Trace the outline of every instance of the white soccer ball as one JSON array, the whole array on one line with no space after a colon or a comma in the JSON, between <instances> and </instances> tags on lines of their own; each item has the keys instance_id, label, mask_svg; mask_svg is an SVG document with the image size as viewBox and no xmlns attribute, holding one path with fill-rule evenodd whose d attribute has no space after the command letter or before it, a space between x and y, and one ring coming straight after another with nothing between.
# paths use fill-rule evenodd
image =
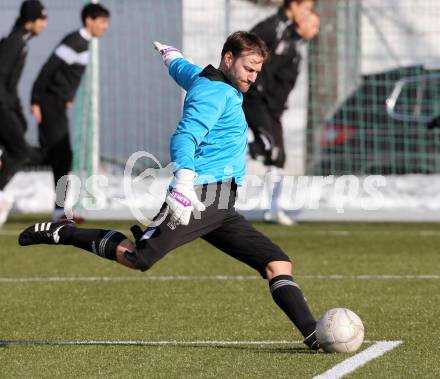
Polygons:
<instances>
[{"instance_id":1,"label":"white soccer ball","mask_svg":"<svg viewBox=\"0 0 440 379\"><path fill-rule=\"evenodd\" d=\"M324 351L331 352L351 353L356 351L361 345L364 339L364 327L362 321L355 313L348 309L344 308L336 308L326 311L317 323L316 334L317 339Z\"/></svg>"}]
</instances>

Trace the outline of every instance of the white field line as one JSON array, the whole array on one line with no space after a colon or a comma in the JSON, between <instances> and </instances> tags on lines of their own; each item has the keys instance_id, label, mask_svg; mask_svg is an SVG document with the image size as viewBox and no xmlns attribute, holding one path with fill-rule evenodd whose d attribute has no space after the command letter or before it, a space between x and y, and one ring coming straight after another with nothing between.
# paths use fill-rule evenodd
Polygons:
<instances>
[{"instance_id":1,"label":"white field line","mask_svg":"<svg viewBox=\"0 0 440 379\"><path fill-rule=\"evenodd\" d=\"M28 340L0 340L0 346L98 346L185 346L189 347L194 346L220 347L225 346L263 346L286 345L290 346L295 345L303 345L302 341L271 340L251 341L198 340L194 341L162 340L157 341L135 340L91 340L69 341ZM314 377L313 379L338 379L354 371L368 362L377 358L400 345L403 341L364 341L364 344L374 344L365 350L343 361L324 373Z\"/></svg>"},{"instance_id":2,"label":"white field line","mask_svg":"<svg viewBox=\"0 0 440 379\"><path fill-rule=\"evenodd\" d=\"M71 341L55 341L33 340L0 340L0 345L6 345L10 346L17 345L26 345L39 346L43 345L56 346L107 345L144 346L229 346L252 345L294 345L303 344L302 341L273 340L251 341L229 341L203 340L189 341L167 340L156 341L134 340L93 340Z\"/></svg>"},{"instance_id":3,"label":"white field line","mask_svg":"<svg viewBox=\"0 0 440 379\"><path fill-rule=\"evenodd\" d=\"M294 228L288 230L284 229L276 230L272 230L266 234L270 237L281 237L299 235L312 235L335 236L347 236L362 235L366 234L371 235L393 235L397 234L412 235L423 237L436 237L440 236L440 230L363 230L365 231L359 230L350 231L344 230L295 230ZM24 230L4 229L0 229L0 235L9 236L17 236ZM128 235L132 234L129 230L119 230L119 231Z\"/></svg>"},{"instance_id":4,"label":"white field line","mask_svg":"<svg viewBox=\"0 0 440 379\"><path fill-rule=\"evenodd\" d=\"M403 341L378 341L373 345L365 350L343 361L327 371L319 375L314 377L313 379L337 379L342 377L356 370L370 361L378 358L387 352L395 348L400 345Z\"/></svg>"},{"instance_id":5,"label":"white field line","mask_svg":"<svg viewBox=\"0 0 440 379\"><path fill-rule=\"evenodd\" d=\"M31 340L0 340L0 345L17 346L21 345L42 346L46 345L51 346L62 346L101 345L154 346L229 346L252 345L303 345L303 341L299 340L290 341L288 340L281 340L241 341L237 340L233 341L221 340L201 340L189 341L167 340L152 341L142 340L90 340L68 341ZM371 341L365 340L363 344L375 344L383 341Z\"/></svg>"},{"instance_id":6,"label":"white field line","mask_svg":"<svg viewBox=\"0 0 440 379\"><path fill-rule=\"evenodd\" d=\"M440 279L440 275L302 275L296 275L295 277L304 279L333 280L436 280Z\"/></svg>"},{"instance_id":7,"label":"white field line","mask_svg":"<svg viewBox=\"0 0 440 379\"><path fill-rule=\"evenodd\" d=\"M60 282L128 282L151 281L243 281L260 280L261 276L226 276L222 275L206 276L180 276L144 276L122 277L100 276L57 277L0 277L0 283L47 283L51 282L55 283ZM296 278L318 280L440 280L440 275L355 275L351 276L343 275L297 275Z\"/></svg>"}]
</instances>

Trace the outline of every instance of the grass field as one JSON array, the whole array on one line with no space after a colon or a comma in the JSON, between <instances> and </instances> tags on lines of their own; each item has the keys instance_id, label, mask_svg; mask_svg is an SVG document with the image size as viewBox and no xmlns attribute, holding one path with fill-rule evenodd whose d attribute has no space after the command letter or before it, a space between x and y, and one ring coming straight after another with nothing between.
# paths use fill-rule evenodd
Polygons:
<instances>
[{"instance_id":1,"label":"grass field","mask_svg":"<svg viewBox=\"0 0 440 379\"><path fill-rule=\"evenodd\" d=\"M322 373L351 356L342 354L309 353L300 343L242 344L238 345L206 344L210 341L296 341L302 338L272 301L265 281L256 277L256 273L199 240L174 251L147 273L134 272L72 247L50 247L42 245L30 248L20 248L17 244L17 232L36 220L15 218L0 230L0 378L64 377L117 377L170 378L193 377L222 378L311 378ZM317 316L332 307L348 307L363 318L367 341L404 341L401 345L359 368L350 375L354 378L439 378L438 344L440 336L440 224L335 224L325 223L283 227L258 224L259 228L284 249L294 260L296 277ZM110 345L63 346L48 342L116 341ZM128 231L130 223L89 223L85 225ZM164 341L162 346L116 345L122 341ZM177 341L184 344L170 344L165 341Z\"/></svg>"}]
</instances>

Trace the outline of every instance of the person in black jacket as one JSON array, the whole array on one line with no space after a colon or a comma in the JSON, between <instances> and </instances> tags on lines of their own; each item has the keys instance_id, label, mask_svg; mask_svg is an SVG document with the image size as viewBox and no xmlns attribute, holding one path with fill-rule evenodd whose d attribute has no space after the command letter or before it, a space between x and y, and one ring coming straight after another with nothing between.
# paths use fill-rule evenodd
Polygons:
<instances>
[{"instance_id":1,"label":"person in black jacket","mask_svg":"<svg viewBox=\"0 0 440 379\"><path fill-rule=\"evenodd\" d=\"M264 216L266 221L275 222L286 225L292 225L293 221L284 212L279 205L279 197L281 193L281 171L284 167L286 158L283 137L281 118L286 106L288 96L294 87L298 76L301 56L297 46L301 43L311 40L319 31L319 17L313 12L314 0L284 0L283 5L276 14L257 24L251 31L260 36L266 43L272 56L263 66L262 72L253 86L245 95L243 106L248 124L254 135L254 142L248 144L251 158L256 159L261 156L264 164L268 169L267 175L268 183L267 187L273 190L270 196L270 209Z\"/></svg>"},{"instance_id":2,"label":"person in black jacket","mask_svg":"<svg viewBox=\"0 0 440 379\"><path fill-rule=\"evenodd\" d=\"M90 58L89 47L92 38L99 38L103 36L109 27L110 12L101 5L91 3L84 6L81 13L83 28L65 36L42 68L34 84L31 97L32 113L39 126L39 141L47 161L51 166L54 177L55 188L60 178L69 173L72 162L72 152L69 131L67 109L72 106L75 95ZM56 204L53 214L53 219L58 220L65 217L63 207Z\"/></svg>"},{"instance_id":3,"label":"person in black jacket","mask_svg":"<svg viewBox=\"0 0 440 379\"><path fill-rule=\"evenodd\" d=\"M20 100L17 91L17 86L25 64L28 49L27 44L31 38L40 34L47 27L47 11L41 2L36 0L27 0L22 3L20 13L10 34L0 42L0 148L2 152L2 163L0 169L0 226L6 221L12 202L4 192L4 189L13 176L28 159L30 151L25 139L25 134L27 127Z\"/></svg>"}]
</instances>

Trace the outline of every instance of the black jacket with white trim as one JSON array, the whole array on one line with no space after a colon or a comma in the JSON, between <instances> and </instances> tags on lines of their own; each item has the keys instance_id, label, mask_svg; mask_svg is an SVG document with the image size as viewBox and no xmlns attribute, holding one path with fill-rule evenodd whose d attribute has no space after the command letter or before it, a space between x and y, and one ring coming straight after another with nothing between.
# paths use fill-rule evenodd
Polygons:
<instances>
[{"instance_id":1,"label":"black jacket with white trim","mask_svg":"<svg viewBox=\"0 0 440 379\"><path fill-rule=\"evenodd\" d=\"M301 55L298 48L302 40L296 31L297 25L288 19L284 10L281 7L276 14L264 20L256 25L251 31L255 33L264 40L270 51L270 58L264 63L261 74L259 74L256 82L245 95L245 101L252 101L253 99L265 102L270 110L277 115L281 115L285 107L289 94L294 87L299 73L299 67L301 60Z\"/></svg>"},{"instance_id":2,"label":"black jacket with white trim","mask_svg":"<svg viewBox=\"0 0 440 379\"><path fill-rule=\"evenodd\" d=\"M9 35L0 41L0 103L9 107L11 106L15 107L20 105L19 98L17 92L17 85L23 70L28 50L27 43L32 36L32 34L26 31L22 24L16 23Z\"/></svg>"},{"instance_id":3,"label":"black jacket with white trim","mask_svg":"<svg viewBox=\"0 0 440 379\"><path fill-rule=\"evenodd\" d=\"M48 60L42 68L34 84L31 99L31 104L39 104L42 96L46 93L54 94L65 102L72 102L90 58L89 46L91 37L85 29L80 30L73 32L67 35L56 48Z\"/></svg>"}]
</instances>

